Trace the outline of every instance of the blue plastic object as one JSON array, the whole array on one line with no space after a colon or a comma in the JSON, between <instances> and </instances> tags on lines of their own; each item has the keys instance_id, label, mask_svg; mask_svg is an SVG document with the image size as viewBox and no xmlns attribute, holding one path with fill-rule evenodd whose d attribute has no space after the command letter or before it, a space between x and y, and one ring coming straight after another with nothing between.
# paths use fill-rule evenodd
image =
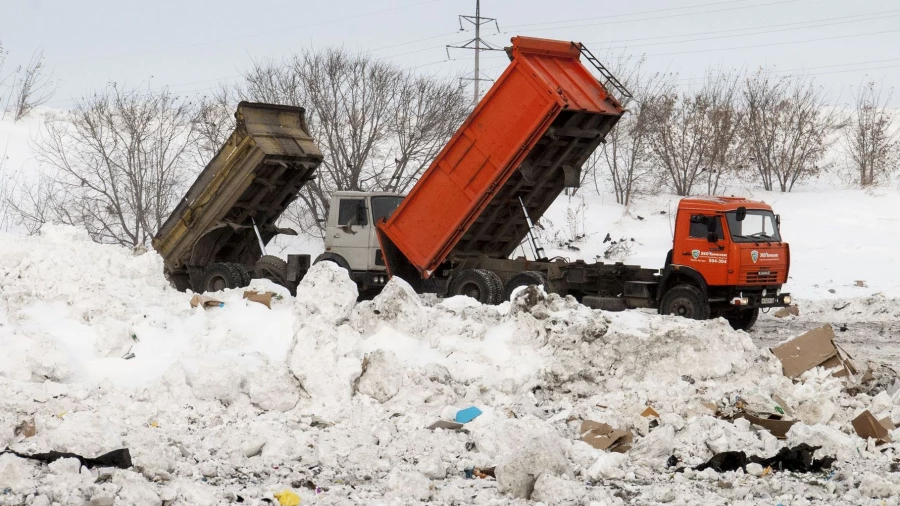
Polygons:
<instances>
[{"instance_id":1,"label":"blue plastic object","mask_svg":"<svg viewBox=\"0 0 900 506\"><path fill-rule=\"evenodd\" d=\"M456 415L455 421L458 423L467 423L473 420L483 413L479 408L473 406L458 411Z\"/></svg>"}]
</instances>

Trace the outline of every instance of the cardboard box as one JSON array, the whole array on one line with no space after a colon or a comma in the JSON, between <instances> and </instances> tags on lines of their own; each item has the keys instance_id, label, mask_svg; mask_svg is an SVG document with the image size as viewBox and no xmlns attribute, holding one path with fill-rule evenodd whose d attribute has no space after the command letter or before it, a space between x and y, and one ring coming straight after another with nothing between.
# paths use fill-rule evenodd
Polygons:
<instances>
[{"instance_id":1,"label":"cardboard box","mask_svg":"<svg viewBox=\"0 0 900 506\"><path fill-rule=\"evenodd\" d=\"M778 318L783 318L791 315L795 316L799 316L799 307L796 305L789 305L791 306L784 307L775 312L774 316Z\"/></svg>"},{"instance_id":2,"label":"cardboard box","mask_svg":"<svg viewBox=\"0 0 900 506\"><path fill-rule=\"evenodd\" d=\"M196 294L191 298L190 303L191 307L195 307L202 306L204 309L212 307L224 307L224 302L218 300L213 298L202 295Z\"/></svg>"},{"instance_id":3,"label":"cardboard box","mask_svg":"<svg viewBox=\"0 0 900 506\"><path fill-rule=\"evenodd\" d=\"M658 419L659 415L658 412L651 407L648 406L641 414L642 417L657 417Z\"/></svg>"},{"instance_id":4,"label":"cardboard box","mask_svg":"<svg viewBox=\"0 0 900 506\"><path fill-rule=\"evenodd\" d=\"M243 298L253 302L257 302L262 304L271 309L271 303L272 299L276 294L272 292L265 292L247 291L243 291Z\"/></svg>"},{"instance_id":5,"label":"cardboard box","mask_svg":"<svg viewBox=\"0 0 900 506\"><path fill-rule=\"evenodd\" d=\"M891 439L889 432L889 428L879 421L867 410L865 410L851 422L853 426L859 436L864 439L874 438L877 444L890 443Z\"/></svg>"},{"instance_id":6,"label":"cardboard box","mask_svg":"<svg viewBox=\"0 0 900 506\"><path fill-rule=\"evenodd\" d=\"M818 366L830 369L839 368L833 375L839 377L846 377L854 372L851 365L842 357L834 343L835 334L831 325L826 325L812 330L776 347L771 349L772 353L781 361L784 375L790 378L796 378L806 371Z\"/></svg>"},{"instance_id":7,"label":"cardboard box","mask_svg":"<svg viewBox=\"0 0 900 506\"><path fill-rule=\"evenodd\" d=\"M742 418L747 419L752 424L763 428L767 430L778 439L785 439L787 433L794 424L797 423L797 420L787 420L763 418L746 413L741 413L735 416L735 419Z\"/></svg>"},{"instance_id":8,"label":"cardboard box","mask_svg":"<svg viewBox=\"0 0 900 506\"><path fill-rule=\"evenodd\" d=\"M633 435L629 430L621 429L614 429L608 424L586 420L582 422L580 430L580 439L595 448L601 450L623 453L629 450L633 441Z\"/></svg>"}]
</instances>

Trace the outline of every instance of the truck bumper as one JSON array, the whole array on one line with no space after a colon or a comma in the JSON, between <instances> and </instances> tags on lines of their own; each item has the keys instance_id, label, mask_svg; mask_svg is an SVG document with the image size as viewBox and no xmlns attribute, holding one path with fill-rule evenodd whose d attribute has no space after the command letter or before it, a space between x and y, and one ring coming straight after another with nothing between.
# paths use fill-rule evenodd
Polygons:
<instances>
[{"instance_id":1,"label":"truck bumper","mask_svg":"<svg viewBox=\"0 0 900 506\"><path fill-rule=\"evenodd\" d=\"M755 308L760 308L783 307L789 306L792 302L792 296L788 293L775 294L773 293L764 295L761 293L741 293L739 296L735 297L730 301L732 306L738 307Z\"/></svg>"}]
</instances>

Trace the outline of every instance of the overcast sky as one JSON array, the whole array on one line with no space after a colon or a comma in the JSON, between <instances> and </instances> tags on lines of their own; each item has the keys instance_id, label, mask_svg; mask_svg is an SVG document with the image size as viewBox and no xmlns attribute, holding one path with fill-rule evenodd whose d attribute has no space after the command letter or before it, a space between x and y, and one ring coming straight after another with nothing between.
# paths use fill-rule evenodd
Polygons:
<instances>
[{"instance_id":1,"label":"overcast sky","mask_svg":"<svg viewBox=\"0 0 900 506\"><path fill-rule=\"evenodd\" d=\"M222 83L237 80L253 59L285 56L304 47L336 45L371 54L418 72L454 76L472 71L472 51L450 49L449 61L445 46L465 42L473 36L470 24L460 33L458 14L474 14L475 0L251 0L157 0L142 2L127 0L0 0L0 43L8 54L1 78L41 47L60 86L49 106L69 108L75 99L111 82L156 88L166 85L179 94L204 93ZM688 86L711 65L742 70L765 66L791 72L804 70L831 91L834 102L848 102L853 88L870 79L890 88L900 80L900 0L573 0L482 0L482 15L498 18L499 30L492 24L483 28L483 38L499 46L507 45L511 37L518 34L583 42L598 55L608 50L646 56L648 69L677 72L679 85ZM506 64L505 54L483 53L484 75L497 77Z\"/></svg>"}]
</instances>

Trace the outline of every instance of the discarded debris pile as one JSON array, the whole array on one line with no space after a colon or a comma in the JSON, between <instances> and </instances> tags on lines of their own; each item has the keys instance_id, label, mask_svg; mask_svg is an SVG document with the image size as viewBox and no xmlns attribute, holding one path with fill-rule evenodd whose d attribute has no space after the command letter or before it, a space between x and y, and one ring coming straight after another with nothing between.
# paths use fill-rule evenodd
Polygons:
<instances>
[{"instance_id":1,"label":"discarded debris pile","mask_svg":"<svg viewBox=\"0 0 900 506\"><path fill-rule=\"evenodd\" d=\"M739 470L746 472L749 464L756 464L765 472L780 472L784 471L805 473L814 472L819 472L825 469L829 469L836 459L832 457L824 457L820 459L814 459L813 455L822 446L811 446L804 443L791 448L781 448L775 456L768 458L759 457L754 455L748 456L744 451L727 451L716 454L706 462L692 468L697 471L703 471L709 468L720 473ZM685 468L680 466L674 472L683 472ZM669 458L669 464L673 463L673 458Z\"/></svg>"},{"instance_id":2,"label":"discarded debris pile","mask_svg":"<svg viewBox=\"0 0 900 506\"><path fill-rule=\"evenodd\" d=\"M888 368L871 368L845 354L833 332L819 329L768 351L721 320L700 322L639 312L605 313L535 289L522 289L511 303L485 307L468 298L419 298L402 280L392 280L381 295L361 303L346 271L326 263L313 266L295 297L259 279L247 291L273 294L268 308L236 289L207 294L191 309L188 295L169 289L153 252L137 256L49 226L45 235L0 243L0 350L0 444L23 456L73 454L49 464L10 453L0 454L0 504L197 504L271 505L295 500L303 504L391 503L484 504L537 501L547 504L873 504L900 492L900 473L894 473L900 394ZM77 456L97 457L127 447L132 467L85 469ZM825 469L833 457L834 479L795 476L797 469ZM718 476L716 468L692 469L727 451L718 467L740 476ZM672 455L672 468L660 465ZM685 465L685 474L670 471Z\"/></svg>"}]
</instances>

